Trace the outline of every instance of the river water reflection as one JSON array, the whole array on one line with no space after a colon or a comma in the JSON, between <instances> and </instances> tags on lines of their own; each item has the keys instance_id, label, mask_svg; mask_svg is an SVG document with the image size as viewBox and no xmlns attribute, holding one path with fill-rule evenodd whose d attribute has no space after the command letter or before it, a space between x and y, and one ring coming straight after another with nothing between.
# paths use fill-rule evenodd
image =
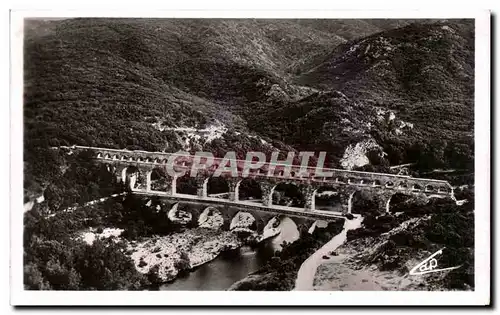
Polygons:
<instances>
[{"instance_id":1,"label":"river water reflection","mask_svg":"<svg viewBox=\"0 0 500 315\"><path fill-rule=\"evenodd\" d=\"M259 244L255 249L248 246L244 246L238 249L222 253L221 255L212 261L197 268L185 276L177 278L174 282L162 285L159 290L226 290L234 283L244 278L250 273L254 272L264 266L275 250L279 250L283 241L291 242L299 238L299 233L297 228L293 221L289 218L285 217L280 220L280 234Z\"/></svg>"}]
</instances>

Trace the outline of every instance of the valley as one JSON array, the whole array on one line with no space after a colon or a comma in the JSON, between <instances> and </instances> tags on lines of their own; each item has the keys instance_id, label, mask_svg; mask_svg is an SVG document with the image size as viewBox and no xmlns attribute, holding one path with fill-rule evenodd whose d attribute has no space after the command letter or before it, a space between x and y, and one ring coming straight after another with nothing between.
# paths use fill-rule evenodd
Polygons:
<instances>
[{"instance_id":1,"label":"valley","mask_svg":"<svg viewBox=\"0 0 500 315\"><path fill-rule=\"evenodd\" d=\"M282 19L170 19L77 18L58 20L25 19L24 50L24 285L29 290L357 290L472 290L474 286L474 130L474 20ZM337 190L322 188L314 191L318 211L341 213L342 221L297 223L287 216L230 216L235 210L202 211L209 206L174 204L160 196L137 194L134 184L148 185L138 174L148 174L153 190L213 198L234 198L234 186L214 182L211 191L197 179L182 178L173 191L163 171L145 172L141 159L119 173L107 163L97 163L91 150L72 151L74 146L154 154L210 152L218 161L234 151L234 159L245 160L249 152L261 152L269 162L273 156L285 161L289 152L295 153L294 164L299 164L298 152L326 152L321 166L345 172L364 172L406 177L412 183L418 178L447 181L453 198L418 198L397 192L382 204L367 194L351 192L346 199ZM261 188L257 182L245 182L241 198L249 202L311 210L306 186L317 179L314 175L306 182ZM414 264L445 245L449 250L439 264L464 266L457 270L409 281L406 275ZM367 187L366 179L354 183L347 177L341 184ZM320 165L316 154L310 161L311 167ZM350 209L356 209L357 218L350 218ZM373 180L373 187L387 187Z\"/></svg>"}]
</instances>

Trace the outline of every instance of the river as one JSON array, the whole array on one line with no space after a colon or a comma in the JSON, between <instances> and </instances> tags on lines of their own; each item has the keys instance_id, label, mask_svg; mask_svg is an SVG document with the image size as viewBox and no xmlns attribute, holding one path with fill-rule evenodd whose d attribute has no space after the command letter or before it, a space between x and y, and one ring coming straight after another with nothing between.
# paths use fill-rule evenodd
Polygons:
<instances>
[{"instance_id":1,"label":"river","mask_svg":"<svg viewBox=\"0 0 500 315\"><path fill-rule=\"evenodd\" d=\"M294 241L299 238L299 233L295 224L290 218L284 217L280 222L278 227L282 232L278 235L264 241L255 248L248 246L244 246L238 249L222 253L215 259L201 266L184 276L179 277L172 282L161 286L159 290L226 290L234 283L244 278L250 273L254 272L264 266L273 253L281 248L281 244L285 241L290 242Z\"/></svg>"}]
</instances>

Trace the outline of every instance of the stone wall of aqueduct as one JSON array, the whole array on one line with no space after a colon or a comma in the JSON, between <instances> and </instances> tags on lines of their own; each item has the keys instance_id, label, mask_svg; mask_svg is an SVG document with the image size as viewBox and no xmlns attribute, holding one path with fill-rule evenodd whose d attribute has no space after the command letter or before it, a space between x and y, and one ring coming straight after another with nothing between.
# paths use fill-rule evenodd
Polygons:
<instances>
[{"instance_id":1,"label":"stone wall of aqueduct","mask_svg":"<svg viewBox=\"0 0 500 315\"><path fill-rule=\"evenodd\" d=\"M308 168L308 173L299 175L299 166L293 166L289 176L284 176L284 165L275 165L271 168L266 164L244 176L240 163L245 161L238 161L238 176L234 177L229 174L220 174L227 182L229 189L228 194L231 201L238 202L240 185L245 180L250 179L255 181L259 184L262 194L262 204L269 207L273 206L273 193L278 185L282 183L296 185L304 198L305 211L316 211L315 200L319 189L330 189L340 196L343 213L352 213L352 202L354 194L359 191L370 194L378 203L381 212L389 211L389 204L393 195L398 193L426 198L440 198L453 197L453 190L450 184L446 181L388 174L352 171L336 169L326 169L332 176L316 176L313 168ZM176 196L179 177L167 175L166 168L168 158L173 154L158 152L133 151L86 147L72 147L77 150L91 150L96 161L110 165L111 169L116 175L118 180L131 184L134 191L153 192L151 185L151 176L154 169L160 169L165 176L166 189L161 192L168 196ZM207 188L209 179L214 175L214 168L209 168L199 172L194 178L197 188L197 197L202 198L209 198ZM175 158L179 169L183 169L188 172L191 168L192 156L181 156Z\"/></svg>"}]
</instances>

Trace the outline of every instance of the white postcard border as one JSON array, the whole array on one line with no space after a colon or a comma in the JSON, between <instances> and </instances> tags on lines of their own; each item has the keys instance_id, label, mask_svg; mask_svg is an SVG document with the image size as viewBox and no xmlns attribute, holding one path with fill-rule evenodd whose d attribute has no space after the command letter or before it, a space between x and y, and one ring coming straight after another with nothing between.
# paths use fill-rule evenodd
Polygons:
<instances>
[{"instance_id":1,"label":"white postcard border","mask_svg":"<svg viewBox=\"0 0 500 315\"><path fill-rule=\"evenodd\" d=\"M10 156L11 160L10 184L11 280L11 304L16 305L273 305L480 305L489 304L490 292L490 103L490 12L467 10L369 11L346 10L342 11L201 11L142 11L136 9L127 11L99 11L93 10L65 11L61 10L45 11L11 11L11 102L10 106L11 122ZM174 17L267 18L470 18L476 18L475 73L475 264L475 291L467 292L457 291L441 292L361 291L340 291L242 292L225 292L221 300L221 292L215 291L75 291L23 291L23 251L22 247L23 213L23 114L22 106L23 90L22 58L23 54L22 20L26 17L77 17Z\"/></svg>"}]
</instances>

